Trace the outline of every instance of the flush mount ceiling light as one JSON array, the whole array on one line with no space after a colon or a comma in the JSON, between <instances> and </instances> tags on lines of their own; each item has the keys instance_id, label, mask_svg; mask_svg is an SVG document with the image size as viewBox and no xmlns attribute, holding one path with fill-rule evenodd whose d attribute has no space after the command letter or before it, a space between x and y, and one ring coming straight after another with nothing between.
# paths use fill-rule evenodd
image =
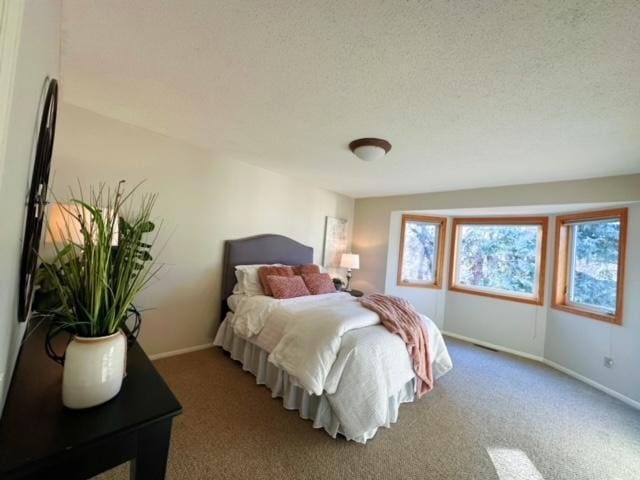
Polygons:
<instances>
[{"instance_id":1,"label":"flush mount ceiling light","mask_svg":"<svg viewBox=\"0 0 640 480\"><path fill-rule=\"evenodd\" d=\"M367 162L380 159L386 155L391 149L391 144L387 141L383 139L373 138L363 138L352 141L349 145L350 150L360 159Z\"/></svg>"}]
</instances>

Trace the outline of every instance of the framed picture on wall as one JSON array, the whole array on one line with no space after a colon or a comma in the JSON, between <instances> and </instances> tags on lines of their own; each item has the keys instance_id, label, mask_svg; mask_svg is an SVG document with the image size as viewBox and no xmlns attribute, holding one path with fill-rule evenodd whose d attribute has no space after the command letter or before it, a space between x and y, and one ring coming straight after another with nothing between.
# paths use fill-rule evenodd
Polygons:
<instances>
[{"instance_id":1,"label":"framed picture on wall","mask_svg":"<svg viewBox=\"0 0 640 480\"><path fill-rule=\"evenodd\" d=\"M325 233L323 259L323 266L331 268L338 268L340 265L341 254L347 253L347 220L339 218L327 216L325 223Z\"/></svg>"}]
</instances>

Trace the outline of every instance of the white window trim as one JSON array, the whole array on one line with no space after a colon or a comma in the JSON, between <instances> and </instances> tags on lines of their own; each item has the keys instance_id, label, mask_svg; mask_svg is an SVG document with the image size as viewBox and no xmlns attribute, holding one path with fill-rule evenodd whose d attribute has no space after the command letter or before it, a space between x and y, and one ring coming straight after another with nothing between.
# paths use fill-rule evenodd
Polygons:
<instances>
[{"instance_id":1,"label":"white window trim","mask_svg":"<svg viewBox=\"0 0 640 480\"><path fill-rule=\"evenodd\" d=\"M569 256L567 264L568 274L566 298L566 304L573 307L586 310L595 313L615 316L616 310L588 303L575 302L571 300L573 291L575 287L575 271L576 241L575 243L576 233L575 228L580 225L592 223L604 223L620 219L612 218L605 218L601 219L594 219L582 221L567 222L567 226L569 234ZM617 279L616 282L616 298L618 293L617 290Z\"/></svg>"}]
</instances>

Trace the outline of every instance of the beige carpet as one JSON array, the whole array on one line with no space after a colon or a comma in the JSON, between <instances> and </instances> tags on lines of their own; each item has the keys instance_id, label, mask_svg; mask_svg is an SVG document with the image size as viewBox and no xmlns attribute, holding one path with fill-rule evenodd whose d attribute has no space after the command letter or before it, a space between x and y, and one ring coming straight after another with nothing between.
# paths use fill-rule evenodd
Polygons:
<instances>
[{"instance_id":1,"label":"beige carpet","mask_svg":"<svg viewBox=\"0 0 640 480\"><path fill-rule=\"evenodd\" d=\"M334 440L291 411L283 410L280 399L272 399L267 388L255 386L255 378L217 348L157 361L157 366L183 405L185 411L175 422L168 471L168 479L391 479L608 480L640 480L640 412L582 383L543 365L447 338L455 368L438 382L434 390L421 400L401 407L399 422L390 429L381 429L373 440L364 446L340 439ZM121 467L98 477L102 479L127 479L127 468Z\"/></svg>"}]
</instances>

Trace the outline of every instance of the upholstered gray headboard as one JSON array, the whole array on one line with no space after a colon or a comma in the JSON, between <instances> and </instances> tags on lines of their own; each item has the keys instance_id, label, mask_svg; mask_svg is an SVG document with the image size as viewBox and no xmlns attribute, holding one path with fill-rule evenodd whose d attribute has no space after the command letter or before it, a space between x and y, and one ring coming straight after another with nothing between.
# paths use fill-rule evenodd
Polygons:
<instances>
[{"instance_id":1,"label":"upholstered gray headboard","mask_svg":"<svg viewBox=\"0 0 640 480\"><path fill-rule=\"evenodd\" d=\"M221 313L221 321L228 310L226 300L231 294L236 281L235 274L235 267L239 265L264 264L271 264L280 263L286 265L313 263L313 249L282 235L270 234L264 234L235 240L226 240L224 246L222 290L221 295L222 304Z\"/></svg>"}]
</instances>

